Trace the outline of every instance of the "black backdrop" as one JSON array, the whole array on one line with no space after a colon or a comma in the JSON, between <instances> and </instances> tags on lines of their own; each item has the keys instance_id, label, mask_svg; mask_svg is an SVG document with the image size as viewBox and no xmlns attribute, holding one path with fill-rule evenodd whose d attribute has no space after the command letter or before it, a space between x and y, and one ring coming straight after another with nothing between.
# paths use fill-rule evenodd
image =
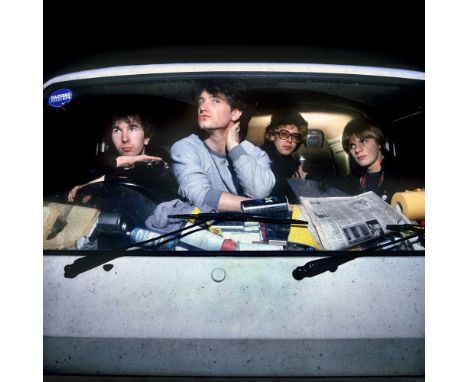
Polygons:
<instances>
[{"instance_id":1,"label":"black backdrop","mask_svg":"<svg viewBox=\"0 0 468 382\"><path fill-rule=\"evenodd\" d=\"M353 55L375 56L375 63L381 66L396 66L424 70L425 17L425 3L421 0L405 1L376 1L371 4L357 1L336 3L313 1L288 2L276 1L268 5L254 7L255 1L244 2L176 2L172 1L144 2L134 0L123 5L119 2L94 1L64 2L46 1L44 5L44 81L59 73L62 68L72 66L86 57L101 53L148 47L184 47L197 46L192 55L200 54L199 46L217 46L214 50L220 56L260 59L268 56L268 51L274 52L283 49L304 48L335 49L338 53L337 61L353 64Z\"/></svg>"}]
</instances>

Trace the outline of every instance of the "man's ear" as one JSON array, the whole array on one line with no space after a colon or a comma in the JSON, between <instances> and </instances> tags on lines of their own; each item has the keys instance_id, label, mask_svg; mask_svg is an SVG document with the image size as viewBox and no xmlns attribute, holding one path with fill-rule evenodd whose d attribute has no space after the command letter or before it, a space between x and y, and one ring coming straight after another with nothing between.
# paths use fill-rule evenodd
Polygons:
<instances>
[{"instance_id":1,"label":"man's ear","mask_svg":"<svg viewBox=\"0 0 468 382\"><path fill-rule=\"evenodd\" d=\"M150 137L148 137L144 139L144 144L145 146L148 145L149 141L150 141Z\"/></svg>"},{"instance_id":2,"label":"man's ear","mask_svg":"<svg viewBox=\"0 0 468 382\"><path fill-rule=\"evenodd\" d=\"M236 122L239 120L242 114L242 113L243 112L238 109L234 109L233 111L232 109L231 116L233 121Z\"/></svg>"}]
</instances>

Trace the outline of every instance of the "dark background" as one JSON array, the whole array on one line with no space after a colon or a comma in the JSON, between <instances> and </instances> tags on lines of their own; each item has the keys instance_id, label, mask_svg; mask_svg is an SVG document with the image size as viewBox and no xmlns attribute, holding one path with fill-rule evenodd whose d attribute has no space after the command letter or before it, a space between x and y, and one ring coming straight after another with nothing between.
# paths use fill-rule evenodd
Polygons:
<instances>
[{"instance_id":1,"label":"dark background","mask_svg":"<svg viewBox=\"0 0 468 382\"><path fill-rule=\"evenodd\" d=\"M74 2L60 3L49 1L44 3L44 80L68 70L88 69L96 66L91 57L106 65L105 56L108 52L121 52L119 64L181 61L240 61L244 60L277 61L297 60L301 61L400 67L411 69L424 70L425 9L423 0L404 2L377 1L370 5L355 1L348 3L325 3L304 0L298 4L278 0L274 3L255 8L253 0L246 3L219 1L213 4L206 2L148 2L143 6L136 0L122 4L118 2ZM140 50L155 47L163 51L158 54L141 54Z\"/></svg>"}]
</instances>

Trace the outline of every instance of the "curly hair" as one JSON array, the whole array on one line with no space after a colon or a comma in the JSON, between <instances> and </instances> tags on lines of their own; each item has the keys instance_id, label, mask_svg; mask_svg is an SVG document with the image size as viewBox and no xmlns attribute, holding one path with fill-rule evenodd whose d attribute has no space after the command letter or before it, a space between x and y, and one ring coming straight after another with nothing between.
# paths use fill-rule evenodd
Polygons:
<instances>
[{"instance_id":1,"label":"curly hair","mask_svg":"<svg viewBox=\"0 0 468 382\"><path fill-rule=\"evenodd\" d=\"M204 80L199 83L197 87L195 87L192 94L192 98L196 101L198 101L198 98L203 91L207 91L210 95L223 95L232 109L238 109L243 112L246 108L246 101L244 93L244 88L243 84L237 81L224 79L211 79L207 80Z\"/></svg>"},{"instance_id":2,"label":"curly hair","mask_svg":"<svg viewBox=\"0 0 468 382\"><path fill-rule=\"evenodd\" d=\"M272 113L270 124L266 127L265 134L265 139L270 140L272 139L277 131L279 126L284 125L294 125L298 128L300 137L301 135L302 142L306 140L307 133L308 123L298 112L291 110L280 110ZM299 147L301 142L296 146Z\"/></svg>"}]
</instances>

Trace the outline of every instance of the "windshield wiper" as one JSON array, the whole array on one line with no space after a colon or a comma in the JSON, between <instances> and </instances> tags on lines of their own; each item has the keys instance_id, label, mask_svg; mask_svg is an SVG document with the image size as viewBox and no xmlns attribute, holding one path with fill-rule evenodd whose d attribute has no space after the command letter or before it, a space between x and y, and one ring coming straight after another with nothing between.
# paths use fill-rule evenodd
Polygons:
<instances>
[{"instance_id":1,"label":"windshield wiper","mask_svg":"<svg viewBox=\"0 0 468 382\"><path fill-rule=\"evenodd\" d=\"M384 250L388 250L396 246L396 245L417 237L420 242L424 245L425 233L424 227L410 224L405 224L401 225L387 225L386 228L391 231L402 232L408 231L413 233L401 238L397 239L360 250L355 250L348 254L336 256L332 256L310 261L304 265L300 266L293 270L292 275L294 279L301 280L306 277L313 277L328 271L333 272L337 270L338 266L355 259L359 257L369 256L371 252L382 249Z\"/></svg>"},{"instance_id":2,"label":"windshield wiper","mask_svg":"<svg viewBox=\"0 0 468 382\"><path fill-rule=\"evenodd\" d=\"M92 253L76 260L71 264L66 265L64 268L64 276L67 278L73 278L82 273L97 267L122 256L132 255L132 253L125 250L136 247L143 246L156 240L167 239L157 243L153 247L158 247L178 238L209 228L209 222L199 222L181 228L159 236L142 241L123 246L106 251L104 254L100 253ZM197 229L192 229L196 227L200 227ZM189 232L185 232L186 230L190 230Z\"/></svg>"},{"instance_id":3,"label":"windshield wiper","mask_svg":"<svg viewBox=\"0 0 468 382\"><path fill-rule=\"evenodd\" d=\"M184 220L192 219L194 223L162 235L142 241L112 249L103 254L91 254L76 260L71 264L66 265L64 268L66 278L73 278L82 273L120 257L132 254L126 250L128 249L143 246L154 241L159 241L151 247L157 248L169 242L191 234L208 228L213 224L226 221L254 221L268 223L291 225L302 225L309 224L305 221L286 218L281 218L245 213L237 213L228 212L224 213L209 213L193 214L169 215L168 218L178 218ZM201 228L192 229L197 226Z\"/></svg>"},{"instance_id":4,"label":"windshield wiper","mask_svg":"<svg viewBox=\"0 0 468 382\"><path fill-rule=\"evenodd\" d=\"M249 213L235 212L222 212L218 213L208 213L190 214L168 215L169 218L175 218L188 220L201 221L206 221L215 220L219 223L220 222L231 221L246 222L245 221L277 224L286 225L307 225L309 222L301 220L288 218L283 218L265 215L258 215Z\"/></svg>"}]
</instances>

